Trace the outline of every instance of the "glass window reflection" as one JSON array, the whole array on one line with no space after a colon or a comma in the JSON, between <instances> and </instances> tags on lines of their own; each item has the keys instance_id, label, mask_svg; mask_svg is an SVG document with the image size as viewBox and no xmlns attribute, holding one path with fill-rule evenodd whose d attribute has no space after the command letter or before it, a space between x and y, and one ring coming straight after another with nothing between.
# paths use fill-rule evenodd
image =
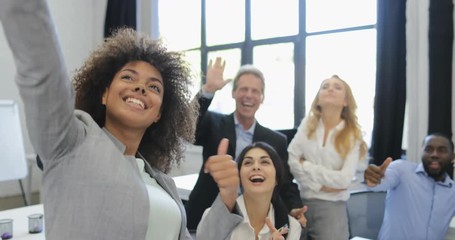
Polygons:
<instances>
[{"instance_id":1,"label":"glass window reflection","mask_svg":"<svg viewBox=\"0 0 455 240\"><path fill-rule=\"evenodd\" d=\"M283 44L278 44L258 46L253 49L253 64L257 67L264 73L266 86L265 87L265 97L263 102L256 115L261 124L273 129L286 129L293 128L294 122L294 99L293 95L294 89L294 44L290 43L281 43Z\"/></svg>"},{"instance_id":2,"label":"glass window reflection","mask_svg":"<svg viewBox=\"0 0 455 240\"><path fill-rule=\"evenodd\" d=\"M200 89L202 76L201 61L201 54L200 50L192 50L190 51L186 51L185 54L185 58L188 63L189 63L192 75L192 80L193 84L191 87L192 96L194 97Z\"/></svg>"},{"instance_id":3,"label":"glass window reflection","mask_svg":"<svg viewBox=\"0 0 455 240\"><path fill-rule=\"evenodd\" d=\"M211 0L206 0L206 23L207 36L206 41L208 46L211 46L219 44L234 43L244 41L245 29L245 2L242 0L231 0L227 1Z\"/></svg>"},{"instance_id":4,"label":"glass window reflection","mask_svg":"<svg viewBox=\"0 0 455 240\"><path fill-rule=\"evenodd\" d=\"M197 0L167 0L165 1L159 1L158 7L159 9L159 24L158 28L161 36L167 43L170 49L177 50L183 50L201 47L201 1Z\"/></svg>"},{"instance_id":5,"label":"glass window reflection","mask_svg":"<svg viewBox=\"0 0 455 240\"><path fill-rule=\"evenodd\" d=\"M299 20L298 15L298 9L299 5L298 0L283 0L279 1L273 0L251 0L251 36L253 40L274 37L296 35L298 31Z\"/></svg>"},{"instance_id":6,"label":"glass window reflection","mask_svg":"<svg viewBox=\"0 0 455 240\"><path fill-rule=\"evenodd\" d=\"M314 32L344 28L375 24L377 19L376 15L377 9L377 0L306 0L306 28L307 32Z\"/></svg>"}]
</instances>

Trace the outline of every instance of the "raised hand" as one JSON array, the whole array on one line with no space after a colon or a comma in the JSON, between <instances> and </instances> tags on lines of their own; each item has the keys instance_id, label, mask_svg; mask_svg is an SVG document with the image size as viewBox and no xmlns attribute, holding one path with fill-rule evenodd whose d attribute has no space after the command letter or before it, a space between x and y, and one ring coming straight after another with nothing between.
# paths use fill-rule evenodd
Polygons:
<instances>
[{"instance_id":1,"label":"raised hand","mask_svg":"<svg viewBox=\"0 0 455 240\"><path fill-rule=\"evenodd\" d=\"M212 60L209 61L209 65L208 65L206 77L206 82L203 87L204 91L205 91L209 93L214 93L218 90L222 89L225 85L232 81L229 79L225 80L223 76L225 65L225 61L220 57L215 58L215 63L212 64Z\"/></svg>"},{"instance_id":2,"label":"raised hand","mask_svg":"<svg viewBox=\"0 0 455 240\"><path fill-rule=\"evenodd\" d=\"M210 157L205 164L204 169L206 173L210 173L217 184L219 188L221 198L229 210L232 211L235 205L236 200L238 196L238 190L240 182L237 164L230 155L227 155L227 151L229 144L229 140L225 138L220 141L218 148L218 154Z\"/></svg>"},{"instance_id":3,"label":"raised hand","mask_svg":"<svg viewBox=\"0 0 455 240\"><path fill-rule=\"evenodd\" d=\"M281 227L283 228L278 229L277 230L271 221L270 218L266 217L265 222L268 227L270 230L271 234L269 240L284 240L284 238L282 235L287 233L288 231L288 227L286 226Z\"/></svg>"},{"instance_id":4,"label":"raised hand","mask_svg":"<svg viewBox=\"0 0 455 240\"><path fill-rule=\"evenodd\" d=\"M291 210L289 214L293 217L298 220L302 227L306 227L307 223L307 220L304 214L307 212L308 208L306 205L301 208L296 208Z\"/></svg>"},{"instance_id":5,"label":"raised hand","mask_svg":"<svg viewBox=\"0 0 455 240\"><path fill-rule=\"evenodd\" d=\"M364 172L364 179L367 184L369 187L373 187L381 183L381 179L385 176L385 172L387 168L392 161L392 157L388 157L382 164L383 165L378 166L373 164L370 164L366 170Z\"/></svg>"}]
</instances>

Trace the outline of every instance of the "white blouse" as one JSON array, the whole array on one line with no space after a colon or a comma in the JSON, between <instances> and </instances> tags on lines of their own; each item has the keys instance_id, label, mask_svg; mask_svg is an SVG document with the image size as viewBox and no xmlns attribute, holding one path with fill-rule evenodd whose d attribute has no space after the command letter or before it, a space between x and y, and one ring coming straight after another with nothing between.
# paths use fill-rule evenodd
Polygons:
<instances>
[{"instance_id":1,"label":"white blouse","mask_svg":"<svg viewBox=\"0 0 455 240\"><path fill-rule=\"evenodd\" d=\"M345 124L344 119L334 128L329 131L325 145L323 145L324 131L325 130L321 119L311 140L307 138L307 119L305 118L299 126L296 134L288 146L289 158L288 162L290 170L299 185L302 199L319 199L333 201L346 201L350 195L348 190L334 193L325 192L320 190L322 186L326 186L339 189L347 189L350 185L360 162L359 158L360 142L357 140L352 150L347 154L346 159L343 160L336 150L334 143L334 137L336 133L344 128ZM303 165L300 161L301 156L305 158Z\"/></svg>"},{"instance_id":2,"label":"white blouse","mask_svg":"<svg viewBox=\"0 0 455 240\"><path fill-rule=\"evenodd\" d=\"M149 197L150 204L149 221L146 237L146 240L152 240L156 239L167 240L174 240L179 239L179 236L181 224L181 216L179 208L177 204L167 192L146 172L144 167L145 165L144 160L137 158L136 161L143 180L145 182Z\"/></svg>"}]
</instances>

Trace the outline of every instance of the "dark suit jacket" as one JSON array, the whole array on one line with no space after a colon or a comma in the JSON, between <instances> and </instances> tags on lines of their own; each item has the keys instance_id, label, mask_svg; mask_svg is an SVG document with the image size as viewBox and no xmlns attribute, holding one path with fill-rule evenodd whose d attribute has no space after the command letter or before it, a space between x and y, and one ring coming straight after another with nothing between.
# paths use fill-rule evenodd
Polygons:
<instances>
[{"instance_id":1,"label":"dark suit jacket","mask_svg":"<svg viewBox=\"0 0 455 240\"><path fill-rule=\"evenodd\" d=\"M235 159L236 137L234 118L233 113L228 115L207 111L212 99L199 97L200 109L200 114L196 134L196 140L195 144L203 147L203 166L209 157L217 154L218 145L222 138L229 138L229 143L228 154ZM303 206L300 197L298 187L294 182L287 163L288 158L287 145L287 140L285 135L262 126L257 122L253 136L253 142L262 141L266 142L274 147L284 162L284 182L280 194L281 197L289 211L294 208L299 208ZM186 205L187 217L188 220L187 225L189 229L196 229L199 222L205 209L210 207L214 201L219 191L218 187L210 174L204 173L202 165L198 179Z\"/></svg>"}]
</instances>

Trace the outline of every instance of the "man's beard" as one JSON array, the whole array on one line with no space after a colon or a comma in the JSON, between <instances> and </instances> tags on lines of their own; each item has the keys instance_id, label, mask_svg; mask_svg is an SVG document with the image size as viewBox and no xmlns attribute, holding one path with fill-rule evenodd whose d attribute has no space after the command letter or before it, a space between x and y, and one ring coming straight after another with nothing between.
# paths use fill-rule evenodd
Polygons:
<instances>
[{"instance_id":1,"label":"man's beard","mask_svg":"<svg viewBox=\"0 0 455 240\"><path fill-rule=\"evenodd\" d=\"M429 163L428 164L424 164L424 168L427 174L431 177L436 181L442 181L444 180L444 176L446 172L450 169L450 165L448 164L442 164L441 162L441 167L439 170L435 170L431 169L428 167Z\"/></svg>"}]
</instances>

